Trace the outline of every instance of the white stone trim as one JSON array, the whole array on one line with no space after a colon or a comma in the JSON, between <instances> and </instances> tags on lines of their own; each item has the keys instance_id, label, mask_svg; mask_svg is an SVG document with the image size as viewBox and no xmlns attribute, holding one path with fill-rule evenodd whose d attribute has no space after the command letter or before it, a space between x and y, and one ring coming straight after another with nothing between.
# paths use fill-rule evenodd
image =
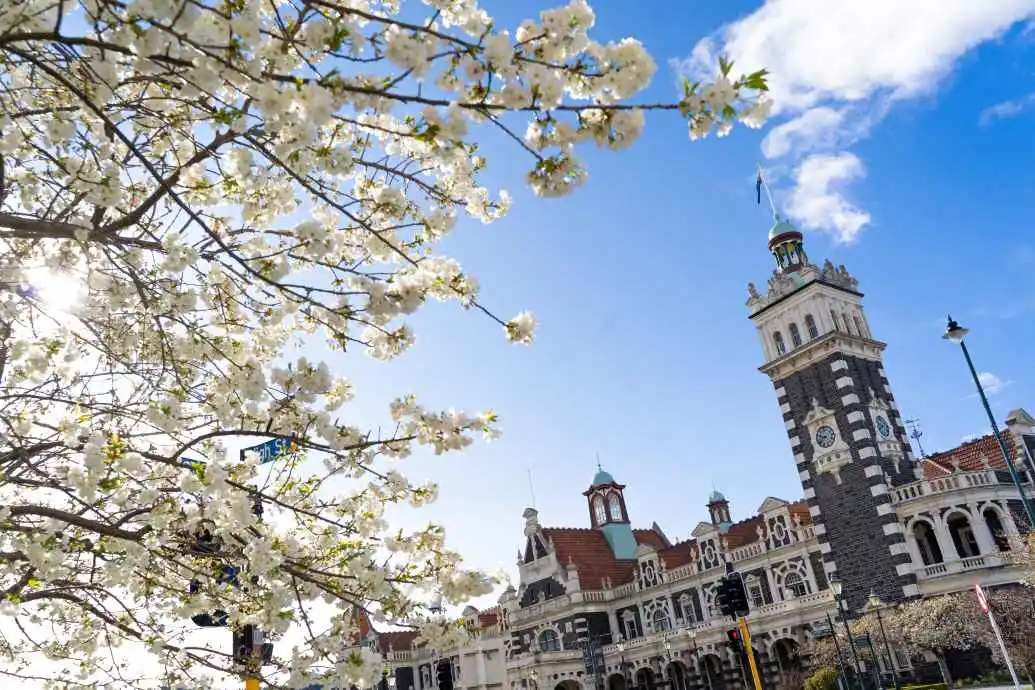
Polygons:
<instances>
[{"instance_id":1,"label":"white stone trim","mask_svg":"<svg viewBox=\"0 0 1035 690\"><path fill-rule=\"evenodd\" d=\"M794 457L796 463L802 463L806 461L806 456L802 453L796 453L795 452Z\"/></svg>"},{"instance_id":2,"label":"white stone trim","mask_svg":"<svg viewBox=\"0 0 1035 690\"><path fill-rule=\"evenodd\" d=\"M786 414L790 412L791 411L791 407L789 403L784 403L780 406L780 410L782 414Z\"/></svg>"},{"instance_id":3,"label":"white stone trim","mask_svg":"<svg viewBox=\"0 0 1035 690\"><path fill-rule=\"evenodd\" d=\"M835 382L836 387L840 389L852 386L853 382L851 378L847 376L845 376L837 379Z\"/></svg>"},{"instance_id":4,"label":"white stone trim","mask_svg":"<svg viewBox=\"0 0 1035 690\"><path fill-rule=\"evenodd\" d=\"M821 515L821 511L818 505L809 506L809 512L812 517L817 517Z\"/></svg>"},{"instance_id":5,"label":"white stone trim","mask_svg":"<svg viewBox=\"0 0 1035 690\"><path fill-rule=\"evenodd\" d=\"M825 524L819 523L821 524L814 524L813 528L814 534L818 536L821 535L826 535L827 531Z\"/></svg>"},{"instance_id":6,"label":"white stone trim","mask_svg":"<svg viewBox=\"0 0 1035 690\"><path fill-rule=\"evenodd\" d=\"M775 393L777 397L778 398L783 396L787 393L786 392L785 388L781 386L781 387L775 389Z\"/></svg>"},{"instance_id":7,"label":"white stone trim","mask_svg":"<svg viewBox=\"0 0 1035 690\"><path fill-rule=\"evenodd\" d=\"M801 440L799 436L795 436L790 439L790 445L792 449L797 448L801 444Z\"/></svg>"},{"instance_id":8,"label":"white stone trim","mask_svg":"<svg viewBox=\"0 0 1035 690\"><path fill-rule=\"evenodd\" d=\"M843 406L847 406L853 404L857 404L861 401L856 393L851 393L842 397L841 400Z\"/></svg>"},{"instance_id":9,"label":"white stone trim","mask_svg":"<svg viewBox=\"0 0 1035 690\"><path fill-rule=\"evenodd\" d=\"M888 493L888 488L885 483L881 483L870 487L870 492L872 496L878 496L883 495Z\"/></svg>"},{"instance_id":10,"label":"white stone trim","mask_svg":"<svg viewBox=\"0 0 1035 690\"><path fill-rule=\"evenodd\" d=\"M870 431L864 428L862 429L858 429L853 432L853 439L857 441L866 439L870 439L872 437Z\"/></svg>"},{"instance_id":11,"label":"white stone trim","mask_svg":"<svg viewBox=\"0 0 1035 690\"><path fill-rule=\"evenodd\" d=\"M890 502L886 503L882 503L877 506L877 514L882 516L890 514L894 512L894 508Z\"/></svg>"},{"instance_id":12,"label":"white stone trim","mask_svg":"<svg viewBox=\"0 0 1035 690\"><path fill-rule=\"evenodd\" d=\"M903 576L913 573L913 566L910 562L896 565L896 571L898 575Z\"/></svg>"},{"instance_id":13,"label":"white stone trim","mask_svg":"<svg viewBox=\"0 0 1035 690\"><path fill-rule=\"evenodd\" d=\"M815 498L815 491L813 487L808 488L804 489L803 494L806 499Z\"/></svg>"},{"instance_id":14,"label":"white stone trim","mask_svg":"<svg viewBox=\"0 0 1035 690\"><path fill-rule=\"evenodd\" d=\"M785 422L785 427L788 431L792 430L796 428L796 423L794 419L790 419Z\"/></svg>"},{"instance_id":15,"label":"white stone trim","mask_svg":"<svg viewBox=\"0 0 1035 690\"><path fill-rule=\"evenodd\" d=\"M849 413L846 417L847 423L854 423L865 420L865 414L861 411L856 410Z\"/></svg>"},{"instance_id":16,"label":"white stone trim","mask_svg":"<svg viewBox=\"0 0 1035 690\"><path fill-rule=\"evenodd\" d=\"M843 369L847 369L847 362L842 359L838 359L831 362L831 371L836 372Z\"/></svg>"},{"instance_id":17,"label":"white stone trim","mask_svg":"<svg viewBox=\"0 0 1035 690\"><path fill-rule=\"evenodd\" d=\"M889 550L894 557L894 555L909 554L909 548L905 542L900 542L889 545Z\"/></svg>"},{"instance_id":18,"label":"white stone trim","mask_svg":"<svg viewBox=\"0 0 1035 690\"><path fill-rule=\"evenodd\" d=\"M799 472L799 479L802 481L810 480L811 476L810 472L806 469Z\"/></svg>"},{"instance_id":19,"label":"white stone trim","mask_svg":"<svg viewBox=\"0 0 1035 690\"><path fill-rule=\"evenodd\" d=\"M875 448L871 446L867 446L858 450L860 459L864 459L877 456Z\"/></svg>"},{"instance_id":20,"label":"white stone trim","mask_svg":"<svg viewBox=\"0 0 1035 690\"><path fill-rule=\"evenodd\" d=\"M901 524L895 522L883 525L883 531L885 535L890 536L894 534L899 534L903 533L903 529Z\"/></svg>"},{"instance_id":21,"label":"white stone trim","mask_svg":"<svg viewBox=\"0 0 1035 690\"><path fill-rule=\"evenodd\" d=\"M830 553L832 548L829 542L822 542L819 546L820 552L824 554Z\"/></svg>"},{"instance_id":22,"label":"white stone trim","mask_svg":"<svg viewBox=\"0 0 1035 690\"><path fill-rule=\"evenodd\" d=\"M917 584L910 584L902 587L903 594L907 598L917 597L920 596L920 592L919 588Z\"/></svg>"},{"instance_id":23,"label":"white stone trim","mask_svg":"<svg viewBox=\"0 0 1035 690\"><path fill-rule=\"evenodd\" d=\"M866 466L864 470L864 474L866 478L870 478L882 475L882 468L876 464Z\"/></svg>"}]
</instances>

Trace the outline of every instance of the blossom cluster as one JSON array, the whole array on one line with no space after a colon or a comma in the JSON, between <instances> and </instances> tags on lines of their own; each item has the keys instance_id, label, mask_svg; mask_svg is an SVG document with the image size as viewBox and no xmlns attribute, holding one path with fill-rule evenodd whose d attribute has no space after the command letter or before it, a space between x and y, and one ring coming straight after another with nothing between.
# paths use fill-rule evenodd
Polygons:
<instances>
[{"instance_id":1,"label":"blossom cluster","mask_svg":"<svg viewBox=\"0 0 1035 690\"><path fill-rule=\"evenodd\" d=\"M499 433L496 413L431 410L404 394L390 406L388 433L353 422L354 385L343 369L357 352L385 362L402 355L417 337L408 318L430 300L450 301L487 318L513 343L532 343L537 319L528 311L502 319L480 301L479 280L438 247L466 219L490 224L507 214L512 197L482 184L481 136L501 129L530 160L527 181L542 196L566 194L588 177L576 151L587 143L621 151L636 141L650 110L679 112L696 138L713 127L722 135L735 122L756 126L766 113L764 72L735 78L723 62L713 84L690 84L673 103L633 104L657 70L645 47L630 37L600 44L590 36L595 14L583 0L543 12L509 31L498 27L476 0L425 0L427 21L414 22L410 2L239 0L211 3L189 0L0 1L0 534L4 672L29 677L37 653L49 659L53 682L64 686L176 686L205 674L229 680L234 674L226 655L198 640L189 617L224 610L231 626L258 625L279 644L273 664L262 671L283 685L371 686L381 662L353 646L357 609L394 625L414 626L430 645L456 644L458 627L428 615L424 602L437 595L454 604L490 591L494 578L463 567L438 526L403 534L386 517L392 504L420 507L436 499L437 486L410 482L392 462L401 457L457 452ZM292 440L269 473L256 454L236 452L274 436ZM299 342L330 352L324 359L297 356ZM221 578L229 563L239 569L236 587Z\"/></svg>"}]
</instances>

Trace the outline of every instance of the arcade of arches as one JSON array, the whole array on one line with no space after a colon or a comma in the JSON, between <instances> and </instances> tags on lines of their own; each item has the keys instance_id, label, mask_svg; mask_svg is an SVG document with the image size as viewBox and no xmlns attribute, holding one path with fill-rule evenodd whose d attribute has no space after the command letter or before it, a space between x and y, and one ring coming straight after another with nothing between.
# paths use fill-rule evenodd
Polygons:
<instances>
[{"instance_id":1,"label":"arcade of arches","mask_svg":"<svg viewBox=\"0 0 1035 690\"><path fill-rule=\"evenodd\" d=\"M603 690L733 690L744 686L739 661L735 666L724 648L721 652L698 650L696 663L688 664L681 660L666 662L663 671L658 671L659 666L641 666L634 668L627 663L624 672L612 672L606 678ZM755 651L756 663L764 676L766 687L784 690L799 690L801 680L798 674L802 669L798 645L793 639L781 638L772 645L768 654ZM557 685L553 690L579 690L574 682L569 680Z\"/></svg>"}]
</instances>

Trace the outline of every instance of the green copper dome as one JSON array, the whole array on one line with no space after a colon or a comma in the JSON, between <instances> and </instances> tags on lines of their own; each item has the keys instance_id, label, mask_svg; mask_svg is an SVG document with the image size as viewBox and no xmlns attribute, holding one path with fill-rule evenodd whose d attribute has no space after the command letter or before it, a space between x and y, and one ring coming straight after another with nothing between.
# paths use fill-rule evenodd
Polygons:
<instances>
[{"instance_id":1,"label":"green copper dome","mask_svg":"<svg viewBox=\"0 0 1035 690\"><path fill-rule=\"evenodd\" d=\"M709 497L709 503L725 502L726 500L725 496L721 492L714 490Z\"/></svg>"},{"instance_id":2,"label":"green copper dome","mask_svg":"<svg viewBox=\"0 0 1035 690\"><path fill-rule=\"evenodd\" d=\"M610 484L615 483L614 479L611 474L600 468L594 477L592 485L595 486Z\"/></svg>"},{"instance_id":3,"label":"green copper dome","mask_svg":"<svg viewBox=\"0 0 1035 690\"><path fill-rule=\"evenodd\" d=\"M777 216L774 224L769 232L768 239L771 240L781 235L789 233L794 233L800 236L801 232L793 225L787 221Z\"/></svg>"}]
</instances>

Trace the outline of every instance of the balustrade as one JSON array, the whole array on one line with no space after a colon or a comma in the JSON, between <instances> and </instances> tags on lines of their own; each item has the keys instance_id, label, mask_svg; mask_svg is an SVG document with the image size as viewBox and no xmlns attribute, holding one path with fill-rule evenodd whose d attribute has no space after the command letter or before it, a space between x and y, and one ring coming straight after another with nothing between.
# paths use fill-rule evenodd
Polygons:
<instances>
[{"instance_id":1,"label":"balustrade","mask_svg":"<svg viewBox=\"0 0 1035 690\"><path fill-rule=\"evenodd\" d=\"M1013 486L1010 481L1001 481L996 471L989 469L970 472L959 472L948 476L921 480L893 488L892 494L894 503L902 503L928 496L961 490L994 486Z\"/></svg>"}]
</instances>

